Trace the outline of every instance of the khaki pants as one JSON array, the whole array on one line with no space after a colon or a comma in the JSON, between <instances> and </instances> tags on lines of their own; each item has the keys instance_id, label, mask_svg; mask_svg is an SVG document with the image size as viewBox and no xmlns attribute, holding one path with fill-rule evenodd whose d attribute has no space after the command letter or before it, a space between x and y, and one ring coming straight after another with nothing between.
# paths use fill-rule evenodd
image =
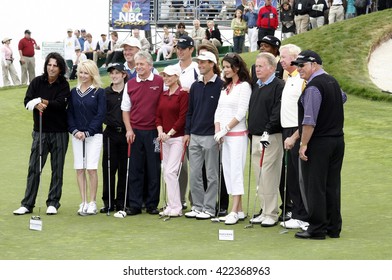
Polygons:
<instances>
[{"instance_id":1,"label":"khaki pants","mask_svg":"<svg viewBox=\"0 0 392 280\"><path fill-rule=\"evenodd\" d=\"M10 74L12 81L14 85L20 85L20 81L17 75L17 73L14 66L12 62L8 60L4 61L6 62L2 61L1 65L2 67L3 85L4 86L9 86L11 85L8 74Z\"/></svg>"},{"instance_id":2,"label":"khaki pants","mask_svg":"<svg viewBox=\"0 0 392 280\"><path fill-rule=\"evenodd\" d=\"M299 15L295 16L294 20L295 22L297 34L303 33L307 31L308 31L309 21L309 15L307 14L303 15Z\"/></svg>"},{"instance_id":3,"label":"khaki pants","mask_svg":"<svg viewBox=\"0 0 392 280\"><path fill-rule=\"evenodd\" d=\"M21 65L21 83L25 85L27 85L27 79L28 79L30 84L35 77L35 59L34 57L30 57L22 56L23 60L24 60L24 64Z\"/></svg>"}]
</instances>

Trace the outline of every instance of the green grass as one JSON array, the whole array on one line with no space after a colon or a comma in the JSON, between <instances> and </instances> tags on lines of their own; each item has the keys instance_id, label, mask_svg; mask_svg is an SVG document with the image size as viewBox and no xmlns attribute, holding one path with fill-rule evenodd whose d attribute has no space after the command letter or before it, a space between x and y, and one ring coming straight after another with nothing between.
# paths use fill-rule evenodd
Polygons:
<instances>
[{"instance_id":1,"label":"green grass","mask_svg":"<svg viewBox=\"0 0 392 280\"><path fill-rule=\"evenodd\" d=\"M118 219L101 214L89 217L80 217L76 215L80 199L73 167L72 148L70 144L66 160L62 205L57 216L45 216L46 207L42 207L43 232L28 230L30 215L14 216L12 211L18 208L24 193L31 142L32 114L22 108L26 87L10 88L0 90L0 171L0 259L48 259L52 260L81 259L112 259L116 260L131 259L209 259L220 260L224 259L319 260L371 260L388 259L392 258L390 236L392 231L390 203L392 198L390 190L392 179L392 149L390 149L392 125L391 119L392 103L367 100L354 95L368 96L359 93L362 86L366 94L372 94L369 99L386 100L370 82L361 63L365 63L368 50L381 36L381 30L388 30L383 24L391 20L391 13L379 12L379 19L374 15L369 15L368 25L380 23L370 36L359 30L348 38L332 39L324 38L320 39L331 44L321 43L315 39L316 31L289 40L319 51L325 62L325 68L339 79L349 96L345 109L345 129L346 151L342 174L342 202L343 230L340 239L329 239L322 241L299 240L294 238L295 229L284 235L279 234L281 227L244 229L245 221L231 227L206 221L197 221L179 218L165 222L147 214ZM359 21L365 21L366 17L359 17L356 21L352 20L320 29L317 33L333 38L340 29L348 30ZM48 189L50 170L49 163L43 170L41 192L37 204L44 205ZM218 229L234 229L235 241L218 241ZM250 212L252 212L255 189L255 180L252 174L252 182ZM252 53L243 55L250 66L256 54ZM353 47L353 51L333 49L340 44ZM360 54L354 65L349 65L344 59L350 60L355 54ZM102 183L99 182L98 206L102 205L101 199ZM357 37L366 38L365 45L360 45ZM330 54L334 52L338 58L336 63ZM108 76L102 79L108 85ZM343 40L351 40L353 44L348 44ZM247 186L247 165L245 186ZM244 196L244 206L248 199ZM38 207L33 212L38 214ZM102 177L99 169L100 181Z\"/></svg>"}]
</instances>

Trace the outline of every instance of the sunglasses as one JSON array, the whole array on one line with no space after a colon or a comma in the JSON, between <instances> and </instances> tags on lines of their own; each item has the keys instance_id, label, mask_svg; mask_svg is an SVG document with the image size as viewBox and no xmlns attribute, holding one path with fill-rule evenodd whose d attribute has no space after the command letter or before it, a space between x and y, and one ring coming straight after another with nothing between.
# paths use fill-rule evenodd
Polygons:
<instances>
[{"instance_id":1,"label":"sunglasses","mask_svg":"<svg viewBox=\"0 0 392 280\"><path fill-rule=\"evenodd\" d=\"M301 63L297 64L298 69L299 68L302 68L307 64L312 62L304 62L306 63Z\"/></svg>"}]
</instances>

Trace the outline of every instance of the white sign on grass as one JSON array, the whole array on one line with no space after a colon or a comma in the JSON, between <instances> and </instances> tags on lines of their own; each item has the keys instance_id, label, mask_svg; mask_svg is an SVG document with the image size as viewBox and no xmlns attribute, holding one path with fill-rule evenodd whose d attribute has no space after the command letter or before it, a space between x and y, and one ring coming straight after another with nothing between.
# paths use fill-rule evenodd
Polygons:
<instances>
[{"instance_id":1,"label":"white sign on grass","mask_svg":"<svg viewBox=\"0 0 392 280\"><path fill-rule=\"evenodd\" d=\"M43 41L41 51L42 49L42 58L45 59L48 54L52 52L56 52L63 56L64 58L64 43L62 42L44 42Z\"/></svg>"}]
</instances>

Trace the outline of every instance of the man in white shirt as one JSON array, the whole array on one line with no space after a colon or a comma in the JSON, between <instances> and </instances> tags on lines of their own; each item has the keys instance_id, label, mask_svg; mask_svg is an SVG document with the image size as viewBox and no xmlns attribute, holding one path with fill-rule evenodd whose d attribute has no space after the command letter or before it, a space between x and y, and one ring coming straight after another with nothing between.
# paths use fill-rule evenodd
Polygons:
<instances>
[{"instance_id":1,"label":"man in white shirt","mask_svg":"<svg viewBox=\"0 0 392 280\"><path fill-rule=\"evenodd\" d=\"M92 36L90 33L87 33L86 36L86 40L84 43L83 53L85 54L87 58L94 61L95 62L97 61L96 52L96 42L93 41Z\"/></svg>"},{"instance_id":2,"label":"man in white shirt","mask_svg":"<svg viewBox=\"0 0 392 280\"><path fill-rule=\"evenodd\" d=\"M72 62L72 58L75 52L75 48L78 47L80 48L80 44L78 40L74 35L73 37L73 30L71 29L67 29L67 36L64 40L64 58L66 62L68 67L68 71L67 72L71 70L72 68L73 63Z\"/></svg>"}]
</instances>

